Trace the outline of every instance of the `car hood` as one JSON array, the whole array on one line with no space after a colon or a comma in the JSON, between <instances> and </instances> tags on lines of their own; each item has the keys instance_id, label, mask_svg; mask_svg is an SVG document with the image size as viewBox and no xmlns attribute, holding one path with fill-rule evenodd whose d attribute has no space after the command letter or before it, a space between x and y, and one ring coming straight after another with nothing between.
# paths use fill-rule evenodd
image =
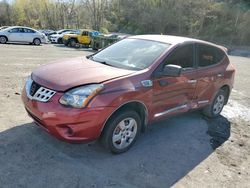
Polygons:
<instances>
[{"instance_id":1,"label":"car hood","mask_svg":"<svg viewBox=\"0 0 250 188\"><path fill-rule=\"evenodd\" d=\"M53 37L59 37L64 35L62 34L53 34L49 36Z\"/></svg>"},{"instance_id":2,"label":"car hood","mask_svg":"<svg viewBox=\"0 0 250 188\"><path fill-rule=\"evenodd\" d=\"M85 57L79 57L72 59L64 60L46 65L44 65L34 70L32 74L32 79L37 83L47 88L58 91L64 91L77 86L94 83L100 83L112 79L131 74L136 71L127 70L113 67L96 62L89 60Z\"/></svg>"}]
</instances>

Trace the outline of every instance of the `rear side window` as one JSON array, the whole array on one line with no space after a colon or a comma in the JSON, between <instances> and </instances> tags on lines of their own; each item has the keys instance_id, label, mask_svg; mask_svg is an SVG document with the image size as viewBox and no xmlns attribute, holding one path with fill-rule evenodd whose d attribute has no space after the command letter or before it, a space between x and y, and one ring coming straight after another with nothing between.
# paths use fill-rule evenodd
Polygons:
<instances>
[{"instance_id":1,"label":"rear side window","mask_svg":"<svg viewBox=\"0 0 250 188\"><path fill-rule=\"evenodd\" d=\"M212 46L205 45L199 44L197 46L197 54L198 66L200 67L204 67L213 65L218 63L223 60L224 56L225 58L225 53L221 50Z\"/></svg>"},{"instance_id":2,"label":"rear side window","mask_svg":"<svg viewBox=\"0 0 250 188\"><path fill-rule=\"evenodd\" d=\"M30 29L24 28L24 32L27 33L35 33L35 31Z\"/></svg>"},{"instance_id":3,"label":"rear side window","mask_svg":"<svg viewBox=\"0 0 250 188\"><path fill-rule=\"evenodd\" d=\"M189 44L178 48L173 51L167 59L166 58L165 64L170 64L177 65L181 66L184 70L186 69L193 68L194 66L193 46L192 44L191 44Z\"/></svg>"}]
</instances>

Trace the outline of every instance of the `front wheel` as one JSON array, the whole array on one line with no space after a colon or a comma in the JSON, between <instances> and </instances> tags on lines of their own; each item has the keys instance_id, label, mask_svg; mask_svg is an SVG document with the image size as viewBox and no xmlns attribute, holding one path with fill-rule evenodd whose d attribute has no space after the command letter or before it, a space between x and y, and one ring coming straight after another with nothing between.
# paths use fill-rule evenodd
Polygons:
<instances>
[{"instance_id":1,"label":"front wheel","mask_svg":"<svg viewBox=\"0 0 250 188\"><path fill-rule=\"evenodd\" d=\"M75 47L76 45L76 40L74 39L70 39L69 43L70 45L70 47Z\"/></svg>"},{"instance_id":2,"label":"front wheel","mask_svg":"<svg viewBox=\"0 0 250 188\"><path fill-rule=\"evenodd\" d=\"M227 93L224 90L220 89L216 95L212 103L213 104L211 104L203 109L203 114L207 116L212 118L215 117L219 116L226 102Z\"/></svg>"},{"instance_id":3,"label":"front wheel","mask_svg":"<svg viewBox=\"0 0 250 188\"><path fill-rule=\"evenodd\" d=\"M124 111L126 112L121 112L117 114L110 119L106 125L103 133L101 138L101 142L107 149L116 154L125 152L126 151L134 144L140 132L141 128L141 121L139 115L134 111Z\"/></svg>"},{"instance_id":4,"label":"front wheel","mask_svg":"<svg viewBox=\"0 0 250 188\"><path fill-rule=\"evenodd\" d=\"M5 44L7 42L7 38L4 36L0 36L0 42L1 44Z\"/></svg>"}]
</instances>

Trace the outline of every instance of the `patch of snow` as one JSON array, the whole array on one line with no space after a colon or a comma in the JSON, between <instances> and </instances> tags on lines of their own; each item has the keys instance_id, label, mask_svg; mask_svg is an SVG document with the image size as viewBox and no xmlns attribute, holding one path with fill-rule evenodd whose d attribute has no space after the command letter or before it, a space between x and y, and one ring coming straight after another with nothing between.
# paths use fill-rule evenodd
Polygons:
<instances>
[{"instance_id":1,"label":"patch of snow","mask_svg":"<svg viewBox=\"0 0 250 188\"><path fill-rule=\"evenodd\" d=\"M241 104L234 100L229 100L228 104L225 106L221 114L225 117L229 119L232 119L239 118L245 121L250 122L250 109L247 107Z\"/></svg>"}]
</instances>

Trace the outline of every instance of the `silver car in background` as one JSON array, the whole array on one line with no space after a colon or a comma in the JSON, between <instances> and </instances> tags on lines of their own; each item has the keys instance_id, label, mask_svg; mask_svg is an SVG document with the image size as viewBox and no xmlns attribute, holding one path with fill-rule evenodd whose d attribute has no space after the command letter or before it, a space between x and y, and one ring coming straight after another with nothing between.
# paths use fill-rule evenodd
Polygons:
<instances>
[{"instance_id":1,"label":"silver car in background","mask_svg":"<svg viewBox=\"0 0 250 188\"><path fill-rule=\"evenodd\" d=\"M3 44L9 42L28 43L36 45L40 45L42 43L46 43L47 41L45 34L42 33L34 29L27 27L16 26L12 26L2 30L0 30L0 43Z\"/></svg>"}]
</instances>

